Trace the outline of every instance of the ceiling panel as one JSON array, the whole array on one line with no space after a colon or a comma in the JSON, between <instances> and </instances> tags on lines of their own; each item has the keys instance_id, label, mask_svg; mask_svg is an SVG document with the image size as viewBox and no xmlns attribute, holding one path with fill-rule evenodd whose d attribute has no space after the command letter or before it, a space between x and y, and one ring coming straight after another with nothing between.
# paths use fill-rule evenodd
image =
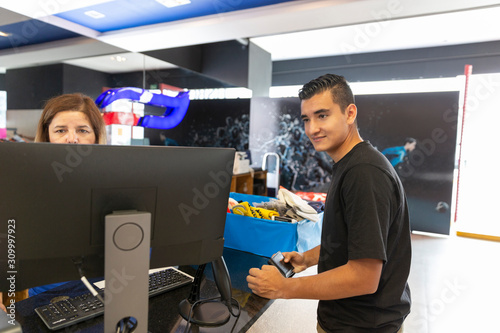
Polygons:
<instances>
[{"instance_id":1,"label":"ceiling panel","mask_svg":"<svg viewBox=\"0 0 500 333\"><path fill-rule=\"evenodd\" d=\"M1 26L0 31L8 35L4 37L0 37L0 50L5 49L15 49L24 46L38 44L71 38L80 37L80 35L78 34L38 20L32 19Z\"/></svg>"},{"instance_id":2,"label":"ceiling panel","mask_svg":"<svg viewBox=\"0 0 500 333\"><path fill-rule=\"evenodd\" d=\"M131 53L232 40L250 40L269 52L274 60L298 59L446 45L452 45L500 40L500 0L447 0L443 1L427 0L291 0L190 0L191 4L168 8L160 4L163 0L82 0L78 1L0 0L0 69L17 68L64 61L89 67L94 60L96 68L104 68L101 56L113 54ZM84 13L94 11L106 16L96 19ZM136 68L131 60L127 65L132 69ZM112 66L106 70L113 71L118 70ZM2 30L7 37L1 37Z\"/></svg>"},{"instance_id":3,"label":"ceiling panel","mask_svg":"<svg viewBox=\"0 0 500 333\"><path fill-rule=\"evenodd\" d=\"M170 8L163 5L161 0L116 0L59 13L56 16L100 32L106 32L154 24L177 21L187 19L231 12L282 3L292 1L290 0L249 0L241 1L205 0L192 0L185 4Z\"/></svg>"},{"instance_id":4,"label":"ceiling panel","mask_svg":"<svg viewBox=\"0 0 500 333\"><path fill-rule=\"evenodd\" d=\"M83 58L64 61L64 63L99 71L113 74L146 70L146 71L161 70L175 68L178 66L138 53L132 53L118 53L110 55Z\"/></svg>"},{"instance_id":5,"label":"ceiling panel","mask_svg":"<svg viewBox=\"0 0 500 333\"><path fill-rule=\"evenodd\" d=\"M489 7L479 9L397 19L342 26L252 38L251 41L271 53L274 61L354 54L441 46L474 43L500 40L500 7Z\"/></svg>"}]
</instances>

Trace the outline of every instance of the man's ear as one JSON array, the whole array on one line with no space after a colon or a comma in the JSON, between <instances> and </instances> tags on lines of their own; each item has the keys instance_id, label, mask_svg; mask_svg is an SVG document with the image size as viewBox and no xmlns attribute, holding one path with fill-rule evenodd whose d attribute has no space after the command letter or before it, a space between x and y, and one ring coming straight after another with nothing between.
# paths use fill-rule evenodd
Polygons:
<instances>
[{"instance_id":1,"label":"man's ear","mask_svg":"<svg viewBox=\"0 0 500 333\"><path fill-rule=\"evenodd\" d=\"M350 104L346 109L345 113L347 118L347 122L349 125L355 123L357 116L357 108L355 104Z\"/></svg>"}]
</instances>

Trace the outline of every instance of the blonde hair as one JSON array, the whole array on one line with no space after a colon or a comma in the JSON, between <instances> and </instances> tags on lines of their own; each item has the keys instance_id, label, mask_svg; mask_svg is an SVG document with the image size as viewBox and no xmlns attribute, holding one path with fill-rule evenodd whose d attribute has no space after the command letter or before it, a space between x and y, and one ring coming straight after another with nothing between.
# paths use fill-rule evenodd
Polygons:
<instances>
[{"instance_id":1,"label":"blonde hair","mask_svg":"<svg viewBox=\"0 0 500 333\"><path fill-rule=\"evenodd\" d=\"M105 123L99 110L93 100L89 97L80 93L74 93L72 94L65 94L54 97L47 101L38 124L35 138L35 142L50 142L48 128L57 113L65 111L76 111L84 113L88 117L95 134L97 144L107 144Z\"/></svg>"}]
</instances>

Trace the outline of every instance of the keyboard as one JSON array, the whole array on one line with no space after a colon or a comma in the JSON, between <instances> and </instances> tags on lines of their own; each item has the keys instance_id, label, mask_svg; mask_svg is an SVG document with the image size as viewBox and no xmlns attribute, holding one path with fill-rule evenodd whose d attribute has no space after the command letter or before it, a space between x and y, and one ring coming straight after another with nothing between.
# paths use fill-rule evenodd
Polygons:
<instances>
[{"instance_id":1,"label":"keyboard","mask_svg":"<svg viewBox=\"0 0 500 333\"><path fill-rule=\"evenodd\" d=\"M35 311L45 324L49 330L56 330L73 325L79 322L85 321L104 314L104 304L96 297L89 293L78 296L61 300L36 308ZM155 296L162 293L175 289L193 282L193 277L173 267L150 270L149 277L149 297ZM104 292L102 289L98 292L103 299Z\"/></svg>"}]
</instances>

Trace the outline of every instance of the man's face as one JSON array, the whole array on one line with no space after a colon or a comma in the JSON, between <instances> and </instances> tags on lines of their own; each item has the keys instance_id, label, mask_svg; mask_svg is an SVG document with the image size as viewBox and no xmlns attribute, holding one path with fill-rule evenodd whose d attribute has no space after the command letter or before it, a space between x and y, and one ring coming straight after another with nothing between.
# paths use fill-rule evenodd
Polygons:
<instances>
[{"instance_id":1,"label":"man's face","mask_svg":"<svg viewBox=\"0 0 500 333\"><path fill-rule=\"evenodd\" d=\"M352 125L355 119L355 113L353 118L351 113L346 111L351 108L356 108L352 103L346 110L341 110L340 106L333 101L330 90L317 94L310 98L301 102L301 117L304 123L305 132L312 143L316 151L324 151L337 162L337 156L343 156L343 145L348 137L350 132L350 125Z\"/></svg>"}]
</instances>

